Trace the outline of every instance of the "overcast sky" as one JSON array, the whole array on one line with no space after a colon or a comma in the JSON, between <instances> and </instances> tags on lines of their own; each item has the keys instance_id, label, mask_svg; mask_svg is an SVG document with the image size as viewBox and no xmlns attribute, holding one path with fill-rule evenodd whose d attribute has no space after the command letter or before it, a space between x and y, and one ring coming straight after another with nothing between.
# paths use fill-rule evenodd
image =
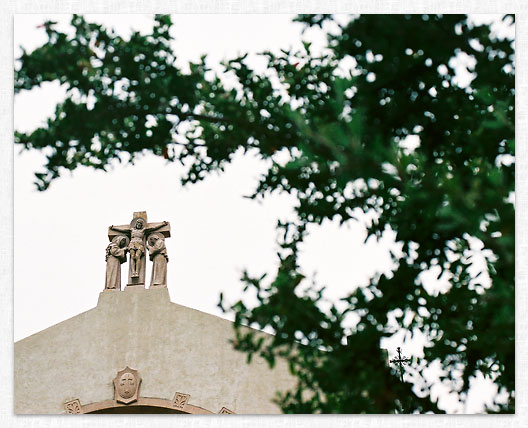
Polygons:
<instances>
[{"instance_id":1,"label":"overcast sky","mask_svg":"<svg viewBox=\"0 0 528 428\"><path fill-rule=\"evenodd\" d=\"M276 220L292 218L294 200L286 195L268 196L262 204L242 197L252 192L260 175L266 170L266 164L252 157L237 157L222 175L212 175L202 182L185 188L180 185L181 167L154 156L146 156L133 166L118 165L109 173L81 168L56 180L46 192L36 192L33 174L42 168L44 157L36 152L19 154L15 147L14 226L15 341L95 307L99 294L104 288L107 229L110 225L129 224L134 211L147 211L149 222L170 221L172 237L166 240L169 258L168 271L168 288L173 302L226 318L217 307L220 292L224 292L227 302L240 298L242 287L239 279L244 268L253 274L272 273L276 267ZM302 26L291 23L292 15L180 15L173 18L174 47L180 66L207 53L212 67L221 60L242 53L300 46ZM318 284L327 286L328 298L337 299L368 280L374 273L389 272L393 266L388 251L394 244L394 235L389 232L379 243L372 239L365 244L366 231L362 223L351 223L343 227L329 222L320 227L314 227L302 248L300 264L308 276L314 275ZM22 93L15 98L15 130L29 131L45 122L65 93L57 84L46 83L41 88ZM36 27L48 19L59 22L58 30L66 30L70 15L16 15L15 20L15 58L20 54L19 45L29 51L46 41L44 30ZM141 15L88 15L87 19L113 27L122 35L130 34L131 29L147 32L152 28L152 17ZM481 410L483 400L490 400L494 390L482 380L479 394L474 393L464 410L439 387L434 391L442 397L440 404L452 410L472 412ZM311 31L304 35L321 49L325 40L318 31ZM420 356L422 343L406 343L406 353ZM392 352L402 339L398 337L384 345ZM122 283L126 281L127 269L123 266ZM147 266L147 285L150 278L150 262ZM258 68L258 59L252 63Z\"/></svg>"}]
</instances>

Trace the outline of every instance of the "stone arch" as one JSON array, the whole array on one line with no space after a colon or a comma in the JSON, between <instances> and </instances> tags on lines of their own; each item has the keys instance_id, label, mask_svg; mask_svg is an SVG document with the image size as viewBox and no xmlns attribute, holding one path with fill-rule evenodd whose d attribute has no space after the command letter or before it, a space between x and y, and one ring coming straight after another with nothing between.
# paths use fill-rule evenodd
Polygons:
<instances>
[{"instance_id":1,"label":"stone arch","mask_svg":"<svg viewBox=\"0 0 528 428\"><path fill-rule=\"evenodd\" d=\"M183 408L175 408L174 401L164 399L140 397L135 402L128 404L124 404L118 403L114 400L108 400L82 405L81 404L79 413L86 414L139 414L143 413L152 414L204 414L214 414L214 412L187 403Z\"/></svg>"}]
</instances>

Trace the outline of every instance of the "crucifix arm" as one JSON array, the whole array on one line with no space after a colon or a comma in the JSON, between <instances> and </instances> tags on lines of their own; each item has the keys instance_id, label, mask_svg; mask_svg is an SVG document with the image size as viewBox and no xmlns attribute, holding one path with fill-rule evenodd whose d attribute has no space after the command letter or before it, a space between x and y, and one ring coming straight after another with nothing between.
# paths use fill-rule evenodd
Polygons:
<instances>
[{"instance_id":1,"label":"crucifix arm","mask_svg":"<svg viewBox=\"0 0 528 428\"><path fill-rule=\"evenodd\" d=\"M109 227L109 229L115 231L125 233L130 233L130 227L126 226L115 226L113 225Z\"/></svg>"},{"instance_id":2,"label":"crucifix arm","mask_svg":"<svg viewBox=\"0 0 528 428\"><path fill-rule=\"evenodd\" d=\"M162 228L168 225L169 224L166 220L159 225L154 227L148 228L145 230L149 232L149 233Z\"/></svg>"}]
</instances>

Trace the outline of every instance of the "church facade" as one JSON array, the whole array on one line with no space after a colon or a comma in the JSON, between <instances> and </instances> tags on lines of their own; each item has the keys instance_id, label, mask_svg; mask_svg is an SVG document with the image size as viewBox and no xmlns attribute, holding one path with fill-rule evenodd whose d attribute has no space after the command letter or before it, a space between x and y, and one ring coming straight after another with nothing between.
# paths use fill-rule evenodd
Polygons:
<instances>
[{"instance_id":1,"label":"church facade","mask_svg":"<svg viewBox=\"0 0 528 428\"><path fill-rule=\"evenodd\" d=\"M135 267L129 269L128 285L122 290L115 285L115 260L110 258L127 259L114 248L116 256L108 255L113 252L107 249L107 274L105 289L101 293L96 307L15 343L14 358L14 406L16 414L151 413L210 414L280 414L280 407L273 401L277 392L292 388L295 381L284 361L278 361L272 370L264 360L256 355L248 365L246 354L234 350L230 342L234 337L233 322L171 302L166 284L159 283L166 279L166 262L168 258L160 242L170 234L170 226L165 222L154 226L158 235L149 245L149 234L145 233L134 244L137 251ZM142 282L147 249L152 259L162 259L148 289ZM122 249L127 249L133 239L122 226L119 231L109 230L109 239ZM127 240L115 239L114 233L122 234Z\"/></svg>"}]
</instances>

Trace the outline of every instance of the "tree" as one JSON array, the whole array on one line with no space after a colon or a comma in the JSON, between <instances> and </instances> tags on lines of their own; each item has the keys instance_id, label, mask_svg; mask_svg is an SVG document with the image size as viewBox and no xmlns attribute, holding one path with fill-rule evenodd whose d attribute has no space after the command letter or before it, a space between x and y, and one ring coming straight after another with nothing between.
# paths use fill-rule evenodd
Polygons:
<instances>
[{"instance_id":1,"label":"tree","mask_svg":"<svg viewBox=\"0 0 528 428\"><path fill-rule=\"evenodd\" d=\"M171 17L158 15L151 35L134 34L127 40L74 14L71 23L74 35L58 32L50 21L44 25L49 40L37 49L21 55L15 75L15 92L29 90L47 81L58 81L68 89L66 100L60 103L46 125L30 133L15 132L15 141L27 150L47 150L45 171L36 174L38 189L45 190L62 172L82 165L104 170L128 153L132 162L137 155L150 152L189 166L182 182L193 183L226 166L237 151L250 151L271 164L252 195L253 199L284 190L297 198L295 222L278 224L280 267L276 273L259 277L243 276L244 288L257 290L258 306L248 307L243 300L220 306L236 315L236 348L251 356L258 353L273 365L277 357L286 358L299 383L296 389L279 393L277 400L284 412L367 413L440 411L430 398L428 389L401 382L380 348L380 340L400 330L419 331L428 337L424 360L412 363L416 374L440 361L446 380L464 401L471 377L479 373L492 379L508 399L488 411L514 412L514 90L514 41L494 36L488 25L472 25L464 15L370 15L354 17L335 34L328 36L328 49L317 55L307 42L301 51L283 50L280 56L266 51L267 73L255 73L243 56L225 61L225 72L237 78L233 88L224 85L221 73L210 73L203 58L185 73L175 65L175 55L170 46ZM302 293L307 281L297 263L298 249L310 225L336 219L343 223L356 220L357 212L375 212L375 220L368 225L368 238L379 238L384 230L393 229L403 250L392 257L397 266L391 276L375 275L367 287L353 287L344 299L346 308L331 303L324 310L322 289L314 285ZM425 270L450 280L449 290L430 294L424 285ZM473 78L467 87L458 83L456 58L471 58ZM325 29L331 15L300 15L296 21ZM480 244L488 266L477 274L471 258L475 243ZM267 342L241 328L241 324L272 329L276 334ZM352 313L359 319L351 331L343 323ZM504 23L513 26L513 16L504 16ZM354 63L352 70L345 69L345 59ZM409 147L409 136L420 144Z\"/></svg>"}]
</instances>

